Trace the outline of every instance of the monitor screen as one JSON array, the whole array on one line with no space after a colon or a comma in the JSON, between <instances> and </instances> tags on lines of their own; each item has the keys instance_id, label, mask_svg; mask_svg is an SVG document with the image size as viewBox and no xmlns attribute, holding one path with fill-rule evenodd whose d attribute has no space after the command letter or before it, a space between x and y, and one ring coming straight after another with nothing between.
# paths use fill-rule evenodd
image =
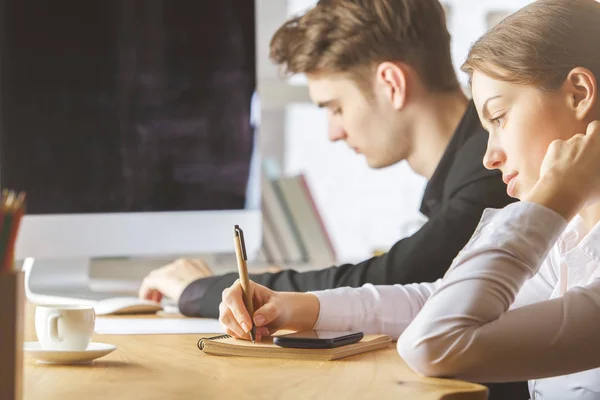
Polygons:
<instances>
[{"instance_id":1,"label":"monitor screen","mask_svg":"<svg viewBox=\"0 0 600 400\"><path fill-rule=\"evenodd\" d=\"M0 67L0 180L2 187L27 191L28 214L99 213L157 211L223 210L243 209L255 140L250 113L251 100L256 86L255 59L255 24L254 1L225 0L211 1L185 0L154 0L142 1L120 0L62 0L41 2L33 0L5 0L2 8Z\"/></svg>"}]
</instances>

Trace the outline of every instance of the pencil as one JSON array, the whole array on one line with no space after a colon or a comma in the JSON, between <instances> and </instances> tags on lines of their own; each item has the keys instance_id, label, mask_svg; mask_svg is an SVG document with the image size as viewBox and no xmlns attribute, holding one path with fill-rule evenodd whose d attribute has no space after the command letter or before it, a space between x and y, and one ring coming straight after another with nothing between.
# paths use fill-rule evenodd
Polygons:
<instances>
[{"instance_id":1,"label":"pencil","mask_svg":"<svg viewBox=\"0 0 600 400\"><path fill-rule=\"evenodd\" d=\"M20 205L17 209L17 205L15 202L15 210L13 215L11 227L9 235L9 245L4 261L9 269L14 263L14 252L16 244L16 240L18 235L21 219L24 212L24 208Z\"/></svg>"},{"instance_id":2,"label":"pencil","mask_svg":"<svg viewBox=\"0 0 600 400\"><path fill-rule=\"evenodd\" d=\"M0 204L0 272L9 272L13 271L14 265L14 254L15 244L22 216L24 214L25 200L25 192L20 192L17 194L14 190L2 189Z\"/></svg>"},{"instance_id":3,"label":"pencil","mask_svg":"<svg viewBox=\"0 0 600 400\"><path fill-rule=\"evenodd\" d=\"M239 275L242 288L244 304L252 320L253 317L254 311L251 290L250 292L250 287L246 261L247 261L247 257L243 233L242 229L238 225L234 225L234 242ZM250 336L253 343L255 343L255 323L252 321L252 326L250 332Z\"/></svg>"}]
</instances>

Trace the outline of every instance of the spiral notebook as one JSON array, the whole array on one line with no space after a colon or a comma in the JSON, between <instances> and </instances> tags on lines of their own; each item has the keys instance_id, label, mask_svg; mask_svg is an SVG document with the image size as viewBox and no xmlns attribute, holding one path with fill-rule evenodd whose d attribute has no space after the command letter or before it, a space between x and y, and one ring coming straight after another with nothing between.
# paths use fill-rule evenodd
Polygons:
<instances>
[{"instance_id":1,"label":"spiral notebook","mask_svg":"<svg viewBox=\"0 0 600 400\"><path fill-rule=\"evenodd\" d=\"M308 360L316 360L325 361L338 359L379 349L387 348L392 339L386 335L365 335L361 341L355 343L334 348L324 349L309 349L287 348L281 347L273 344L271 337L263 338L260 343L254 343L244 340L236 339L228 335L214 336L216 337L201 338L198 342L198 348L207 354L225 356L257 357L268 358L290 358Z\"/></svg>"}]
</instances>

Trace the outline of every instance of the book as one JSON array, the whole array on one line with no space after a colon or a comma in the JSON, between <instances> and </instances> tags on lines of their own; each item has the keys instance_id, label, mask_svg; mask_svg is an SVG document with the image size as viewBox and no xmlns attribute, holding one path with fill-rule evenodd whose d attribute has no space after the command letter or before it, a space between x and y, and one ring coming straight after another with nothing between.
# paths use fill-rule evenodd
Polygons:
<instances>
[{"instance_id":1,"label":"book","mask_svg":"<svg viewBox=\"0 0 600 400\"><path fill-rule=\"evenodd\" d=\"M272 231L274 236L280 244L281 253L285 257L284 262L293 264L307 261L307 255L294 222L276 182L281 177L277 166L274 161L268 159L263 162L262 179L262 205L263 213L267 214L270 222L272 223Z\"/></svg>"},{"instance_id":2,"label":"book","mask_svg":"<svg viewBox=\"0 0 600 400\"><path fill-rule=\"evenodd\" d=\"M208 354L222 356L233 356L248 357L298 359L308 360L327 361L334 360L375 350L385 348L391 343L391 338L386 335L364 335L363 339L359 342L334 348L320 349L310 349L286 348L275 345L272 341L272 337L262 338L262 341L254 344L250 341L234 338L228 335L223 335L205 338L201 338L198 342L198 348Z\"/></svg>"},{"instance_id":3,"label":"book","mask_svg":"<svg viewBox=\"0 0 600 400\"><path fill-rule=\"evenodd\" d=\"M283 263L289 262L289 258L284 253L284 249L273 229L273 223L266 209L263 209L262 213L263 231L263 245L262 247L265 253L267 262L279 265Z\"/></svg>"},{"instance_id":4,"label":"book","mask_svg":"<svg viewBox=\"0 0 600 400\"><path fill-rule=\"evenodd\" d=\"M319 212L304 174L297 174L299 175L283 177L276 181L276 183L280 189L287 207L296 226L301 240L304 245L308 257L307 261L314 265L321 265L332 264L336 262L336 255L335 250L324 223Z\"/></svg>"}]
</instances>

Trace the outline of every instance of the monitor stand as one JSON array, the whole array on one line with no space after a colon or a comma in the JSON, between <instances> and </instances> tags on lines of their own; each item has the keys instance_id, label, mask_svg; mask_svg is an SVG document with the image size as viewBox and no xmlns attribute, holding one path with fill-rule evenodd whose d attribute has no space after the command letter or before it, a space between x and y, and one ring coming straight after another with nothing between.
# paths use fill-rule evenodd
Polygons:
<instances>
[{"instance_id":1,"label":"monitor stand","mask_svg":"<svg viewBox=\"0 0 600 400\"><path fill-rule=\"evenodd\" d=\"M25 291L28 301L37 304L55 303L60 304L88 304L93 305L96 301L117 296L136 296L139 282L122 280L117 279L94 282L90 279L90 259L35 260L29 257L23 261Z\"/></svg>"}]
</instances>

